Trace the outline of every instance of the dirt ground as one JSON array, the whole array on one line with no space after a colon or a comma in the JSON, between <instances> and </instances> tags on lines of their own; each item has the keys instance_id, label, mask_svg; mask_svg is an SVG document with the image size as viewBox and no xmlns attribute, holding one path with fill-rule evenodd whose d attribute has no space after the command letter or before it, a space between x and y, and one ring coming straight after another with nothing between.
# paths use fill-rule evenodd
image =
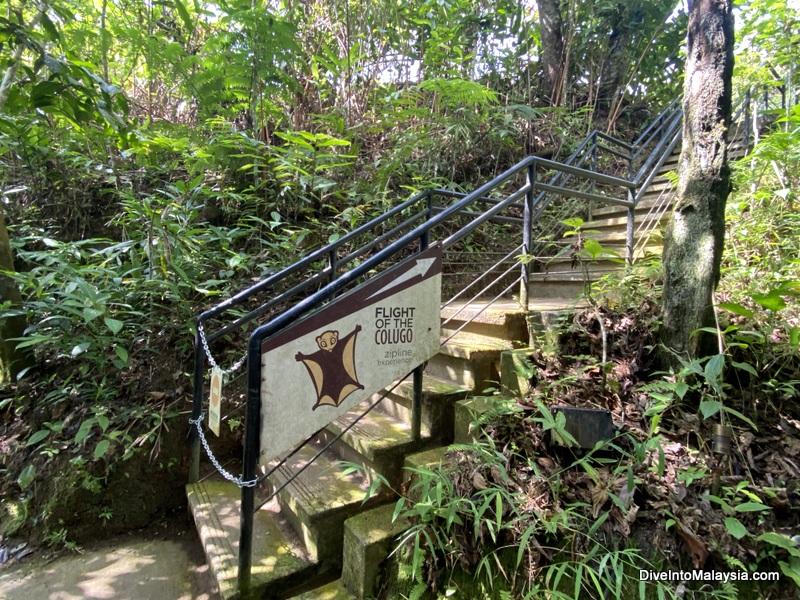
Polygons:
<instances>
[{"instance_id":1,"label":"dirt ground","mask_svg":"<svg viewBox=\"0 0 800 600\"><path fill-rule=\"evenodd\" d=\"M214 581L206 563L198 537L189 517L181 515L157 523L145 530L107 540L96 545L82 547L79 553L52 553L36 552L19 561L0 566L0 600L78 600L82 599L149 600L219 600Z\"/></svg>"}]
</instances>

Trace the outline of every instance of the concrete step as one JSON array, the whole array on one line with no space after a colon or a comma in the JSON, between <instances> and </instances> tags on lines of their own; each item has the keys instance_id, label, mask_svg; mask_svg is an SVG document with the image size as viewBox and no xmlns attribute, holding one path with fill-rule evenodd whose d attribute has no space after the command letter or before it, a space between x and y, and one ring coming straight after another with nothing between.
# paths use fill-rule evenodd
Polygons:
<instances>
[{"instance_id":1,"label":"concrete step","mask_svg":"<svg viewBox=\"0 0 800 600\"><path fill-rule=\"evenodd\" d=\"M593 222L601 221L610 218L627 218L627 207L621 206L609 206L595 207L592 213ZM649 213L654 206L663 204L665 199L668 195L661 196L661 191L655 195L651 195L645 194L636 207L635 214L640 217Z\"/></svg>"},{"instance_id":2,"label":"concrete step","mask_svg":"<svg viewBox=\"0 0 800 600\"><path fill-rule=\"evenodd\" d=\"M226 600L237 596L238 591L237 584L240 520L240 490L236 485L226 481L207 481L187 485L187 494L190 511L194 518L210 569L217 582L220 594ZM252 576L252 585L257 597L271 598L290 594L293 590L325 576L324 569L308 556L300 541L281 518L276 504L272 503L259 510L254 517Z\"/></svg>"},{"instance_id":3,"label":"concrete step","mask_svg":"<svg viewBox=\"0 0 800 600\"><path fill-rule=\"evenodd\" d=\"M628 220L627 215L607 216L601 219L596 219L587 223L582 227L586 230L593 230L603 232L620 230L626 231ZM637 211L634 216L634 227L636 227L646 219L651 219L654 215L645 211L639 212ZM587 234L588 237L595 237L596 234Z\"/></svg>"},{"instance_id":4,"label":"concrete step","mask_svg":"<svg viewBox=\"0 0 800 600\"><path fill-rule=\"evenodd\" d=\"M539 283L572 281L583 282L588 279L588 281L595 281L606 274L614 272L622 268L622 265L608 261L598 261L586 262L584 267L578 261L573 268L570 261L566 260L555 263L546 271L531 274L531 286L535 283Z\"/></svg>"},{"instance_id":5,"label":"concrete step","mask_svg":"<svg viewBox=\"0 0 800 600\"><path fill-rule=\"evenodd\" d=\"M541 299L558 299L566 297L573 297L577 299L583 297L586 290L587 282L590 284L600 279L603 275L614 272L618 269L590 270L587 275L580 269L567 271L532 274L529 289L530 298Z\"/></svg>"},{"instance_id":6,"label":"concrete step","mask_svg":"<svg viewBox=\"0 0 800 600\"><path fill-rule=\"evenodd\" d=\"M453 407L454 403L466 397L470 392L465 387L456 385L451 382L439 379L427 374L423 375L421 428L423 436L430 439L432 443L446 444L452 442L453 422ZM375 409L400 421L411 423L413 396L413 379L409 377L398 385Z\"/></svg>"},{"instance_id":7,"label":"concrete step","mask_svg":"<svg viewBox=\"0 0 800 600\"><path fill-rule=\"evenodd\" d=\"M612 255L607 257L603 257L596 260L591 260L588 255L573 259L571 256L541 257L538 264L538 269L531 274L532 279L544 275L553 275L563 273L583 272L584 266L591 271L613 271L623 267L624 259L624 248L621 253L619 248L612 248L608 247L606 251L616 253L616 256ZM526 345L521 344L516 347L523 347Z\"/></svg>"},{"instance_id":8,"label":"concrete step","mask_svg":"<svg viewBox=\"0 0 800 600\"><path fill-rule=\"evenodd\" d=\"M592 222L597 222L612 218L627 218L627 207L621 206L609 206L595 207L592 213ZM666 193L665 196L656 195L652 196L645 195L636 206L635 215L640 217L648 214L654 206L662 205L667 197Z\"/></svg>"},{"instance_id":9,"label":"concrete step","mask_svg":"<svg viewBox=\"0 0 800 600\"><path fill-rule=\"evenodd\" d=\"M536 373L533 369L531 357L535 351L531 347L503 352L501 356L501 393L514 398L524 398L532 390L531 379ZM547 346L553 346L552 352L557 345L557 339L547 341ZM550 323L546 319L542 324ZM557 329L553 333L557 334Z\"/></svg>"},{"instance_id":10,"label":"concrete step","mask_svg":"<svg viewBox=\"0 0 800 600\"><path fill-rule=\"evenodd\" d=\"M625 238L627 230L627 217L621 217L610 218L594 222L586 225L586 230L590 232L586 234L587 238L595 239L602 243L604 239L608 241ZM663 211L660 215L654 214L646 214L636 215L634 222L634 236L641 232L642 228L663 227L668 221L671 215L671 211L667 205L667 210Z\"/></svg>"},{"instance_id":11,"label":"concrete step","mask_svg":"<svg viewBox=\"0 0 800 600\"><path fill-rule=\"evenodd\" d=\"M473 397L456 403L455 408L455 427L454 444L468 444L474 442L480 438L481 434L481 428L476 424L479 417L492 409L495 405L495 400L491 397Z\"/></svg>"},{"instance_id":12,"label":"concrete step","mask_svg":"<svg viewBox=\"0 0 800 600\"><path fill-rule=\"evenodd\" d=\"M323 445L319 441L303 447L269 477L268 493L280 487L292 477L297 475L277 496L281 512L298 534L305 546L308 555L326 569L333 571L340 569L342 562L342 541L344 521L361 510L369 485L368 478L361 471L344 476L337 456L329 452L324 453L300 473L301 468L311 460ZM375 497L369 501L374 505L381 498Z\"/></svg>"},{"instance_id":13,"label":"concrete step","mask_svg":"<svg viewBox=\"0 0 800 600\"><path fill-rule=\"evenodd\" d=\"M392 520L396 504L392 503L367 511L345 521L344 544L344 561L341 580L342 587L358 600L374 597L375 585L381 565L395 548L399 537L413 525L408 519Z\"/></svg>"},{"instance_id":14,"label":"concrete step","mask_svg":"<svg viewBox=\"0 0 800 600\"><path fill-rule=\"evenodd\" d=\"M414 487L418 477L414 469L424 469L431 470L441 465L446 461L449 450L449 446L438 446L419 453L412 454L406 457L403 467L403 488L406 492L406 497L415 502L420 500L420 491Z\"/></svg>"},{"instance_id":15,"label":"concrete step","mask_svg":"<svg viewBox=\"0 0 800 600\"><path fill-rule=\"evenodd\" d=\"M527 335L526 315L516 302L505 300L501 300L493 302L489 300L477 300L468 304L464 302L456 301L441 309L443 332L452 332L462 327L464 332L514 342L525 340Z\"/></svg>"},{"instance_id":16,"label":"concrete step","mask_svg":"<svg viewBox=\"0 0 800 600\"><path fill-rule=\"evenodd\" d=\"M379 473L387 479L392 487L399 485L403 458L406 454L417 451L432 443L430 433L423 431L420 439L414 439L410 423L385 413L374 410L363 417L348 430L344 430L363 413L368 404L364 403L332 422L321 434L320 442L327 442L341 433L342 437L335 447L336 453L344 460L362 465L366 468Z\"/></svg>"},{"instance_id":17,"label":"concrete step","mask_svg":"<svg viewBox=\"0 0 800 600\"><path fill-rule=\"evenodd\" d=\"M290 596L296 600L355 600L355 598L343 585L341 579L337 579L324 585L298 595Z\"/></svg>"},{"instance_id":18,"label":"concrete step","mask_svg":"<svg viewBox=\"0 0 800 600\"><path fill-rule=\"evenodd\" d=\"M480 393L486 388L496 384L499 379L499 356L502 351L513 347L513 342L476 334L460 332L442 346L440 352L429 361L426 368L426 372L435 377L448 381L472 391Z\"/></svg>"}]
</instances>

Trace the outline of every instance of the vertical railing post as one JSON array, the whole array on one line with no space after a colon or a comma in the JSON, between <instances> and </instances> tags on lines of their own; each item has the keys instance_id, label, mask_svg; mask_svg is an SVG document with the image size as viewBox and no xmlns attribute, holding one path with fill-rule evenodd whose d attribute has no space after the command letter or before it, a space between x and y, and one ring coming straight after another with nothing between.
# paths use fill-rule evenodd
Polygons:
<instances>
[{"instance_id":1,"label":"vertical railing post","mask_svg":"<svg viewBox=\"0 0 800 600\"><path fill-rule=\"evenodd\" d=\"M626 234L626 261L628 265L632 265L634 257L634 235L635 213L635 208L636 188L628 188L627 195L627 200L631 203L628 207L627 215ZM634 166L633 149L631 151L628 168L628 177L629 181L633 181L634 171Z\"/></svg>"},{"instance_id":2,"label":"vertical railing post","mask_svg":"<svg viewBox=\"0 0 800 600\"><path fill-rule=\"evenodd\" d=\"M330 271L329 282L333 282L336 277L336 271L338 267L337 254L336 247L330 251L328 255L328 259Z\"/></svg>"},{"instance_id":3,"label":"vertical railing post","mask_svg":"<svg viewBox=\"0 0 800 600\"><path fill-rule=\"evenodd\" d=\"M413 386L411 420L411 431L413 440L418 441L421 439L422 405L423 381L425 365L424 363L413 370ZM430 241L430 231L426 228L421 234L419 240L419 252L423 252L428 249ZM431 219L433 212L433 190L428 190L425 197L426 205L426 221Z\"/></svg>"},{"instance_id":4,"label":"vertical railing post","mask_svg":"<svg viewBox=\"0 0 800 600\"><path fill-rule=\"evenodd\" d=\"M247 377L248 383L242 477L242 481L247 482L255 480L260 446L260 401L262 374L261 367L260 339L251 336L248 344ZM240 598L246 599L250 595L253 539L253 527L255 508L255 487L244 486L241 490L238 586Z\"/></svg>"},{"instance_id":5,"label":"vertical railing post","mask_svg":"<svg viewBox=\"0 0 800 600\"><path fill-rule=\"evenodd\" d=\"M418 442L421 438L422 406L423 381L425 365L424 363L413 370L413 394L412 401L411 424L412 439Z\"/></svg>"},{"instance_id":6,"label":"vertical railing post","mask_svg":"<svg viewBox=\"0 0 800 600\"><path fill-rule=\"evenodd\" d=\"M200 334L200 329L202 326L202 321L198 321L196 325L197 329L195 336L194 378L194 383L192 413L191 419L195 421L200 417L202 410L205 357ZM189 483L195 483L199 481L200 445L199 435L196 426L191 426L190 430L189 449Z\"/></svg>"},{"instance_id":7,"label":"vertical railing post","mask_svg":"<svg viewBox=\"0 0 800 600\"><path fill-rule=\"evenodd\" d=\"M626 229L626 261L628 265L632 265L634 257L634 233L635 211L635 206L628 206L628 215ZM632 202L635 197L633 188L628 191L628 200Z\"/></svg>"},{"instance_id":8,"label":"vertical railing post","mask_svg":"<svg viewBox=\"0 0 800 600\"><path fill-rule=\"evenodd\" d=\"M528 190L526 194L525 200L523 220L523 254L529 254L532 249L532 221L534 202L535 197L534 193L535 181L535 162L532 161L528 166L527 177ZM529 308L529 293L530 277L532 265L532 256L523 261L522 267L520 285L520 302L521 308L526 312Z\"/></svg>"},{"instance_id":9,"label":"vertical railing post","mask_svg":"<svg viewBox=\"0 0 800 600\"><path fill-rule=\"evenodd\" d=\"M428 189L425 197L426 207L426 221L430 220L433 215L433 190ZM422 233L420 237L420 246L419 251L421 252L425 250L429 247L430 237L430 230L426 228Z\"/></svg>"}]
</instances>

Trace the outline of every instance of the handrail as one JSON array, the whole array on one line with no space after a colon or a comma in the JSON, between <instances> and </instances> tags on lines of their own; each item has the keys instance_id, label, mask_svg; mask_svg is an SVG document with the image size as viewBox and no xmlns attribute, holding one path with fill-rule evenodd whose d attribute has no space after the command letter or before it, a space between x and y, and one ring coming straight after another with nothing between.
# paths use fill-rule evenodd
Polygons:
<instances>
[{"instance_id":1,"label":"handrail","mask_svg":"<svg viewBox=\"0 0 800 600\"><path fill-rule=\"evenodd\" d=\"M362 234L372 229L426 197L430 193L429 189L418 193L408 200L395 207L333 242L328 244L280 271L270 276L258 283L240 292L209 310L205 311L198 316L197 321L206 321L239 304L245 300L263 291L278 281L325 257L329 253Z\"/></svg>"}]
</instances>

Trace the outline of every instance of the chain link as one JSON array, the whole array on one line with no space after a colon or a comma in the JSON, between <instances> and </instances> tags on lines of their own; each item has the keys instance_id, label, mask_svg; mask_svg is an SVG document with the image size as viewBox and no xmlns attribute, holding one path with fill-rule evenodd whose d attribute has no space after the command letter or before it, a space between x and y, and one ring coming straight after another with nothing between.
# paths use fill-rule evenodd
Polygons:
<instances>
[{"instance_id":1,"label":"chain link","mask_svg":"<svg viewBox=\"0 0 800 600\"><path fill-rule=\"evenodd\" d=\"M249 487L255 487L259 482L258 478L248 481L243 481L241 477L236 477L224 469L213 454L207 441L203 433L201 425L204 415L202 412L197 420L189 419L189 423L196 427L201 443L209 459L218 472L227 480L235 484L240 488Z\"/></svg>"},{"instance_id":2,"label":"chain link","mask_svg":"<svg viewBox=\"0 0 800 600\"><path fill-rule=\"evenodd\" d=\"M201 343L205 352L210 365L214 368L220 370L223 375L229 375L235 372L243 365L247 358L247 354L233 364L231 368L227 370L223 369L217 364L210 351L205 335L202 323L198 323L198 331Z\"/></svg>"}]
</instances>

